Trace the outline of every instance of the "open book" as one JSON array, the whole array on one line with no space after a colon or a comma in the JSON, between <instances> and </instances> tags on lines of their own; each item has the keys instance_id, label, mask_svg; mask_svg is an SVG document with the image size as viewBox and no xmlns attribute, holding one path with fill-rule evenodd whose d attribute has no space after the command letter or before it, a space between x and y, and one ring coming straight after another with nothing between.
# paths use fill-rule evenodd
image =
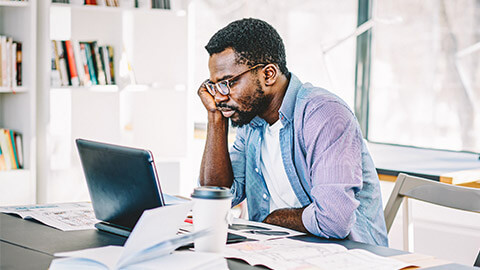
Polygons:
<instances>
[{"instance_id":1,"label":"open book","mask_svg":"<svg viewBox=\"0 0 480 270\"><path fill-rule=\"evenodd\" d=\"M195 238L200 237L210 232L207 231L201 231L193 233L180 235L175 235L178 229L184 220L192 206L191 202L168 206L166 206L144 211L124 246L109 246L70 252L56 253L55 256L68 258L57 259L53 260L50 266L50 270L69 269L228 269L226 261L220 254L214 254L186 251L178 252L173 251L179 247L192 242Z\"/></svg>"},{"instance_id":2,"label":"open book","mask_svg":"<svg viewBox=\"0 0 480 270\"><path fill-rule=\"evenodd\" d=\"M331 243L327 244L305 242L291 239L285 239L266 240L254 242L247 242L228 245L224 253L225 258L234 258L241 259L252 265L262 265L272 269L280 270L297 269L347 269L351 270L358 269L400 269L413 265L391 258L379 256L368 251L360 249L355 249L349 250L343 246Z\"/></svg>"}]
</instances>

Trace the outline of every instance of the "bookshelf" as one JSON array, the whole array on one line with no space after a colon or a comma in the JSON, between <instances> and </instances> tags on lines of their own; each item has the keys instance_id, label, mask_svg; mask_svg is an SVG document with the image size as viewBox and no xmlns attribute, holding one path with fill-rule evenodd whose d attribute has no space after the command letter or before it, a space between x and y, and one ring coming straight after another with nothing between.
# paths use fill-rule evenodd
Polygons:
<instances>
[{"instance_id":1,"label":"bookshelf","mask_svg":"<svg viewBox=\"0 0 480 270\"><path fill-rule=\"evenodd\" d=\"M14 1L0 1L0 34L12 37L14 40L22 43L22 86L18 87L0 87L0 127L11 129L22 133L23 141L24 169L4 171L0 171L0 205L26 204L35 203L36 197L36 84L36 5L36 1L12 2Z\"/></svg>"},{"instance_id":2,"label":"bookshelf","mask_svg":"<svg viewBox=\"0 0 480 270\"><path fill-rule=\"evenodd\" d=\"M21 1L23 2L16 1L0 0L0 6L5 7L27 7L31 4L27 1Z\"/></svg>"},{"instance_id":3,"label":"bookshelf","mask_svg":"<svg viewBox=\"0 0 480 270\"><path fill-rule=\"evenodd\" d=\"M151 149L158 163L157 167L165 168L158 174L170 176L184 177L182 171L188 155L187 146L188 108L178 108L178 104L187 104L187 53L187 18L186 8L179 6L171 10L116 7L106 7L51 3L47 1L39 1L38 6L40 16L44 19L43 24L39 17L39 55L49 55L39 60L38 66L45 70L39 77L39 92L43 98L38 102L38 110L39 137L37 158L38 166L37 182L38 202L71 201L89 199L82 170L74 142L77 137ZM51 53L50 40L96 41L100 45L111 45L114 49L114 65L116 85L108 85L53 87L50 82ZM179 183L161 183L173 193L179 193ZM132 85L126 62L132 65L136 83ZM166 132L173 123L180 123L180 129Z\"/></svg>"}]
</instances>

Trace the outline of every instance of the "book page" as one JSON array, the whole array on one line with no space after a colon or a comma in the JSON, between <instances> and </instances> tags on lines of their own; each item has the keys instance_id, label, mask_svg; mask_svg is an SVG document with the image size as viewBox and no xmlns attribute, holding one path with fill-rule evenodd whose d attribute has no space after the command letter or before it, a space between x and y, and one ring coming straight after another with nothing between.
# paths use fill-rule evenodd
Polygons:
<instances>
[{"instance_id":1,"label":"book page","mask_svg":"<svg viewBox=\"0 0 480 270\"><path fill-rule=\"evenodd\" d=\"M409 265L403 262L388 258L379 256L364 250L348 250L343 246L336 244L330 244L312 243L289 239L277 239L272 240L234 244L227 246L224 256L228 258L236 258L244 260L251 265L263 265L272 269L284 270L295 269L308 269L312 268L319 269L400 269Z\"/></svg>"},{"instance_id":2,"label":"book page","mask_svg":"<svg viewBox=\"0 0 480 270\"><path fill-rule=\"evenodd\" d=\"M175 237L179 227L184 221L193 204L192 202L188 202L184 203L160 207L149 210L145 210L131 233L124 246L124 253L118 264L124 264L129 257L130 256L164 241Z\"/></svg>"},{"instance_id":3,"label":"book page","mask_svg":"<svg viewBox=\"0 0 480 270\"><path fill-rule=\"evenodd\" d=\"M0 212L7 213L16 214L25 219L29 218L34 219L44 224L63 231L68 231L94 229L94 224L100 221L95 218L95 215L91 203L87 202L81 202L79 203L65 203L55 204L35 205L0 207Z\"/></svg>"},{"instance_id":4,"label":"book page","mask_svg":"<svg viewBox=\"0 0 480 270\"><path fill-rule=\"evenodd\" d=\"M68 257L72 260L70 260L71 265L76 263L73 259L86 259L103 264L106 268L110 269L114 269L115 266L122 253L123 247L119 246L104 246L106 247L93 248L75 251L55 253L54 256L59 257Z\"/></svg>"}]
</instances>

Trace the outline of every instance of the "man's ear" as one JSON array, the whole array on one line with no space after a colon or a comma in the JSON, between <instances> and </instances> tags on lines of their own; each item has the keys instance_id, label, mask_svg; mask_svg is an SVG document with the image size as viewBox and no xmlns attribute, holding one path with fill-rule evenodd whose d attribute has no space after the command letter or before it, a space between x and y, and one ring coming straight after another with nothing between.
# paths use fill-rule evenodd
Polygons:
<instances>
[{"instance_id":1,"label":"man's ear","mask_svg":"<svg viewBox=\"0 0 480 270\"><path fill-rule=\"evenodd\" d=\"M272 86L276 81L279 75L279 69L276 65L272 64L267 64L263 69L264 74L265 78L265 85L268 86Z\"/></svg>"}]
</instances>

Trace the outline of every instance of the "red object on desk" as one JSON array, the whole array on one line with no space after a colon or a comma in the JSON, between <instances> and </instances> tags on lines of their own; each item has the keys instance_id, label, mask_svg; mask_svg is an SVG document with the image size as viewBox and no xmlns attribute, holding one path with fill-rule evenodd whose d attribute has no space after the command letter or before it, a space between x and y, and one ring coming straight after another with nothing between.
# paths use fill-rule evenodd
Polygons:
<instances>
[{"instance_id":1,"label":"red object on desk","mask_svg":"<svg viewBox=\"0 0 480 270\"><path fill-rule=\"evenodd\" d=\"M193 224L193 222L192 218L187 218L183 221L191 224Z\"/></svg>"}]
</instances>

